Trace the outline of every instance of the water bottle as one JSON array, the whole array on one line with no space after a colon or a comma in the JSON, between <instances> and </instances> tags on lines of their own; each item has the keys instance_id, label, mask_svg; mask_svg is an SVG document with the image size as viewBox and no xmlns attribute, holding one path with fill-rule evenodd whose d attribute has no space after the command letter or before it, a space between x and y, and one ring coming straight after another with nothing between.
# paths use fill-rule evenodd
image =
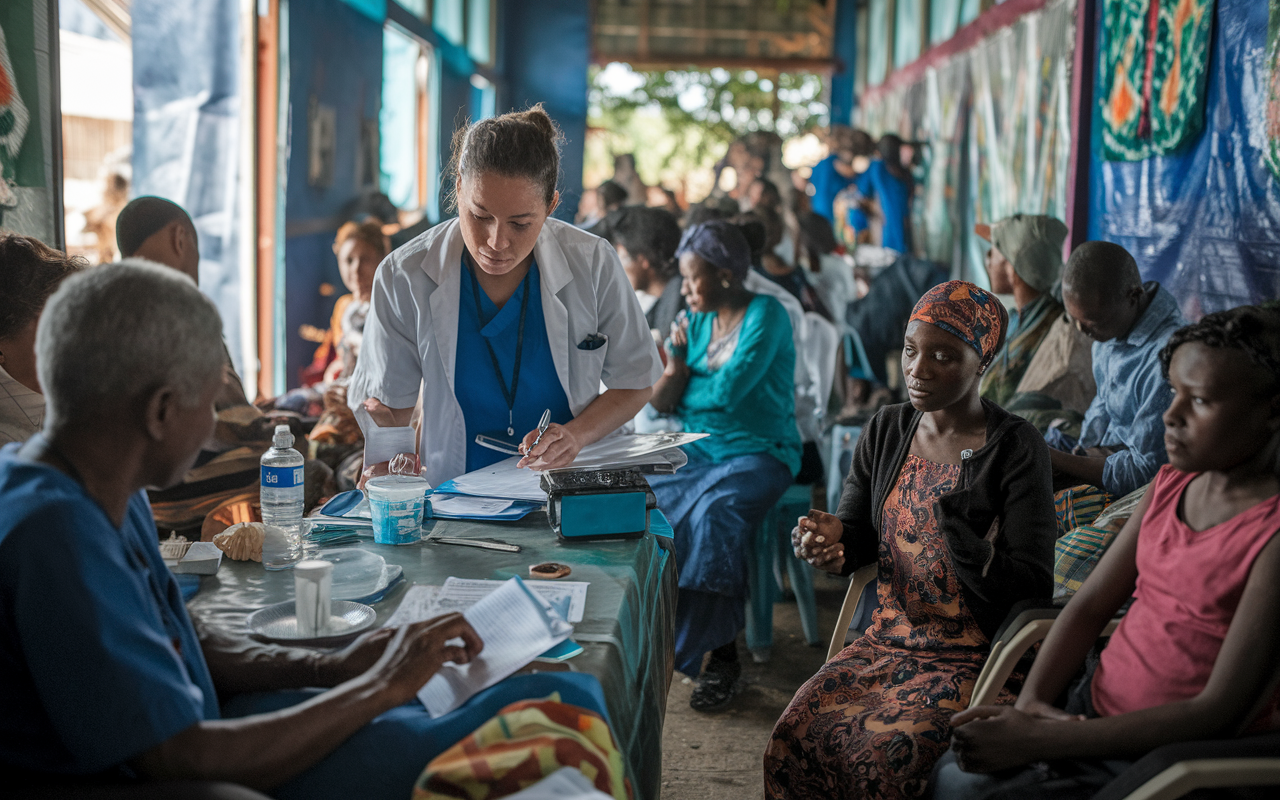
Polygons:
<instances>
[{"instance_id":1,"label":"water bottle","mask_svg":"<svg viewBox=\"0 0 1280 800\"><path fill-rule=\"evenodd\" d=\"M285 569L291 567L301 556L301 540L304 503L304 457L292 447L294 439L288 425L281 424L275 428L272 447L260 459L261 473L260 500L263 523L285 531L284 543L264 542L263 563L267 569Z\"/></svg>"}]
</instances>

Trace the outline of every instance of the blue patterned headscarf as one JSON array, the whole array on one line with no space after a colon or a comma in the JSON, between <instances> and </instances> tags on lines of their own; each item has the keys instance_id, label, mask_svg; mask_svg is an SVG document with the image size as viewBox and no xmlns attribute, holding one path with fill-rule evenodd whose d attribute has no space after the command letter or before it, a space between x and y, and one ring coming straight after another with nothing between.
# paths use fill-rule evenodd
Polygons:
<instances>
[{"instance_id":1,"label":"blue patterned headscarf","mask_svg":"<svg viewBox=\"0 0 1280 800\"><path fill-rule=\"evenodd\" d=\"M676 252L677 259L687 252L694 253L716 268L728 270L739 280L745 279L751 265L751 250L746 238L737 226L724 220L713 220L692 226L685 231Z\"/></svg>"}]
</instances>

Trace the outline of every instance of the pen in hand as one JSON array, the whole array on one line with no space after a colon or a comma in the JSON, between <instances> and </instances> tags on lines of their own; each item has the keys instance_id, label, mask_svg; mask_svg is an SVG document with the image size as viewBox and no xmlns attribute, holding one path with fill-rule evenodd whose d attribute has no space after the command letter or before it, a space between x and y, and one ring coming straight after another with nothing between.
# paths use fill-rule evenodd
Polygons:
<instances>
[{"instance_id":1,"label":"pen in hand","mask_svg":"<svg viewBox=\"0 0 1280 800\"><path fill-rule=\"evenodd\" d=\"M537 447L550 424L550 410L549 408L544 411L539 421L538 428L538 434L535 440L525 453L531 453Z\"/></svg>"}]
</instances>

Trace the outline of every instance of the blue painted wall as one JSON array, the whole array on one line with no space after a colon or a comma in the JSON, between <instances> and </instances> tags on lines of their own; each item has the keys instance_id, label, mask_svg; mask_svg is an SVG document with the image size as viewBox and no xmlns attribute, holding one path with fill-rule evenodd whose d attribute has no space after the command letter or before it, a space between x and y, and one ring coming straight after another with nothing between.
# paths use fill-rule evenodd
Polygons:
<instances>
[{"instance_id":1,"label":"blue painted wall","mask_svg":"<svg viewBox=\"0 0 1280 800\"><path fill-rule=\"evenodd\" d=\"M500 88L497 112L501 113L541 102L565 133L560 180L561 203L554 216L571 221L581 198L587 111L588 71L590 48L590 16L587 0L505 0L499 19L501 66L506 86Z\"/></svg>"},{"instance_id":2,"label":"blue painted wall","mask_svg":"<svg viewBox=\"0 0 1280 800\"><path fill-rule=\"evenodd\" d=\"M850 124L853 111L857 104L854 93L857 58L857 17L856 0L837 0L833 54L841 67L830 78L830 124Z\"/></svg>"},{"instance_id":3,"label":"blue painted wall","mask_svg":"<svg viewBox=\"0 0 1280 800\"><path fill-rule=\"evenodd\" d=\"M316 345L301 338L297 332L304 323L327 328L335 299L344 293L332 248L333 237L342 218L358 197L357 166L361 120L377 118L380 105L382 73L382 26L339 0L294 0L289 7L287 36L289 40L289 153L285 213L285 380L288 387L298 386L298 370L310 361ZM309 129L308 108L312 98L336 110L336 155L332 185L322 187L308 184ZM337 293L326 298L319 291L325 282L337 288Z\"/></svg>"}]
</instances>

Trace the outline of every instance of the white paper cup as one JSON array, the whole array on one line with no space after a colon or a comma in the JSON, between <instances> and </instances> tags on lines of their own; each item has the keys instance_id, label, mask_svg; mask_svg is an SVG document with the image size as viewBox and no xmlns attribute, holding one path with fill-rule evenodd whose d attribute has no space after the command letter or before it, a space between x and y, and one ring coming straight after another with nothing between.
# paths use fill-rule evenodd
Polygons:
<instances>
[{"instance_id":1,"label":"white paper cup","mask_svg":"<svg viewBox=\"0 0 1280 800\"><path fill-rule=\"evenodd\" d=\"M370 505L375 543L395 545L413 544L420 540L428 482L424 478L402 475L387 475L370 479L365 486Z\"/></svg>"},{"instance_id":2,"label":"white paper cup","mask_svg":"<svg viewBox=\"0 0 1280 800\"><path fill-rule=\"evenodd\" d=\"M331 614L331 589L334 566L332 562L320 560L305 560L294 565L296 614L299 636L306 638L323 636L326 632Z\"/></svg>"}]
</instances>

